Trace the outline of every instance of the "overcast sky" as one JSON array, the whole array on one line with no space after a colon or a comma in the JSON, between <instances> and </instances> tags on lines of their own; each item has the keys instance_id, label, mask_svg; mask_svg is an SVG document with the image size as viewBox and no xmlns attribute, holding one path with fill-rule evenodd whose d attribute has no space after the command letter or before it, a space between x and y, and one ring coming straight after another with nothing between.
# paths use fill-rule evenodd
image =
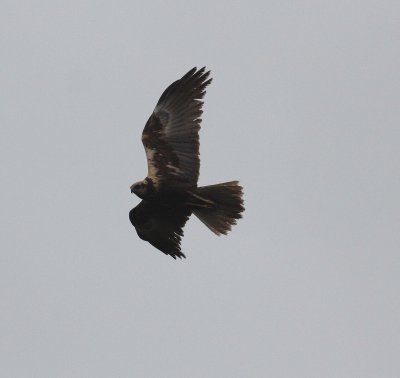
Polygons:
<instances>
[{"instance_id":1,"label":"overcast sky","mask_svg":"<svg viewBox=\"0 0 400 378\"><path fill-rule=\"evenodd\" d=\"M2 1L0 9L0 119L1 197L0 280L0 376L5 377L357 377L400 377L400 106L399 1L107 1ZM127 216L140 200L130 193L129 186L147 175L146 159L139 136L163 89L193 66L211 68L214 81L207 91L201 134L201 162L200 186L237 179L245 186L245 215L228 237L215 237L195 216L187 223L182 247L188 259L177 262L138 238Z\"/></svg>"}]
</instances>

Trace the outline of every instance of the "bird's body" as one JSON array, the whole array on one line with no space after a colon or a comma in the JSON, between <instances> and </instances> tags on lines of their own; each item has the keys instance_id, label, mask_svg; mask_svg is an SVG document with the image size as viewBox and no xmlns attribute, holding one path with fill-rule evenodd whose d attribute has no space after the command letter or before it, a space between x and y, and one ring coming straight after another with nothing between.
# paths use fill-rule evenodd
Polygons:
<instances>
[{"instance_id":1,"label":"bird's body","mask_svg":"<svg viewBox=\"0 0 400 378\"><path fill-rule=\"evenodd\" d=\"M130 211L129 217L140 238L147 241L167 255L181 258L186 256L181 252L180 243L185 223L193 213L217 235L226 234L241 216L243 209L242 190L237 181L202 187L197 186L200 165L199 152L199 134L203 102L201 100L204 96L206 86L212 81L204 68L198 70L194 68L166 89L158 102L143 131L142 140L145 149L148 165L148 173L147 177L131 186L131 191L142 199L141 203Z\"/></svg>"}]
</instances>

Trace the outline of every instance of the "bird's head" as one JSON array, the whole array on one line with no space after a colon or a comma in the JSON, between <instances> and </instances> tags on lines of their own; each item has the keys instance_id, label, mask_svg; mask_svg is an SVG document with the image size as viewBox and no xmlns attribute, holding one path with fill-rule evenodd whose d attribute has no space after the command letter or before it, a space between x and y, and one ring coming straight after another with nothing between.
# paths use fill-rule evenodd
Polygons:
<instances>
[{"instance_id":1,"label":"bird's head","mask_svg":"<svg viewBox=\"0 0 400 378\"><path fill-rule=\"evenodd\" d=\"M149 183L147 179L147 178L143 180L135 183L131 185L130 190L131 188L131 193L133 193L137 195L138 197L143 199L146 195L148 193L149 187Z\"/></svg>"}]
</instances>

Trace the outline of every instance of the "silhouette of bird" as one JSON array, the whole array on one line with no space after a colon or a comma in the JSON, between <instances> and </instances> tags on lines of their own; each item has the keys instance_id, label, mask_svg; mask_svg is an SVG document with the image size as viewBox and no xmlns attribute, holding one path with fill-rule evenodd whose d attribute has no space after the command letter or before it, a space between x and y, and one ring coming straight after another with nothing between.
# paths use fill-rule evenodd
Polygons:
<instances>
[{"instance_id":1,"label":"silhouette of bird","mask_svg":"<svg viewBox=\"0 0 400 378\"><path fill-rule=\"evenodd\" d=\"M207 86L211 83L210 72L203 69L193 68L180 79L172 83L162 94L142 133L142 141L146 153L148 168L147 178L131 185L131 191L143 200L129 212L129 218L139 237L174 259L185 257L180 245L184 226L193 212L211 231L218 235L228 233L244 211L242 187L235 181L201 187L197 186L200 165L199 152L199 138L203 101Z\"/></svg>"}]
</instances>

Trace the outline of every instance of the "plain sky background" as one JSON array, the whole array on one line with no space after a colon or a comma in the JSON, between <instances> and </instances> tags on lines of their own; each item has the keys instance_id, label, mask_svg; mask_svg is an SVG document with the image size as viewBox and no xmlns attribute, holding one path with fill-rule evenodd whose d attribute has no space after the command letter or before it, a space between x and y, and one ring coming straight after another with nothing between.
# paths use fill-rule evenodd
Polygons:
<instances>
[{"instance_id":1,"label":"plain sky background","mask_svg":"<svg viewBox=\"0 0 400 378\"><path fill-rule=\"evenodd\" d=\"M400 5L398 1L140 1L2 1L0 8L1 237L0 242L0 377L400 377L400 124ZM182 248L188 259L175 262L138 238L128 219L128 211L140 201L128 191L131 184L147 175L146 159L140 138L142 129L163 90L193 66L211 68L214 80L207 92L201 135L201 161L200 186L239 178L245 189L246 213L228 237L216 237L193 216L186 225Z\"/></svg>"}]
</instances>

